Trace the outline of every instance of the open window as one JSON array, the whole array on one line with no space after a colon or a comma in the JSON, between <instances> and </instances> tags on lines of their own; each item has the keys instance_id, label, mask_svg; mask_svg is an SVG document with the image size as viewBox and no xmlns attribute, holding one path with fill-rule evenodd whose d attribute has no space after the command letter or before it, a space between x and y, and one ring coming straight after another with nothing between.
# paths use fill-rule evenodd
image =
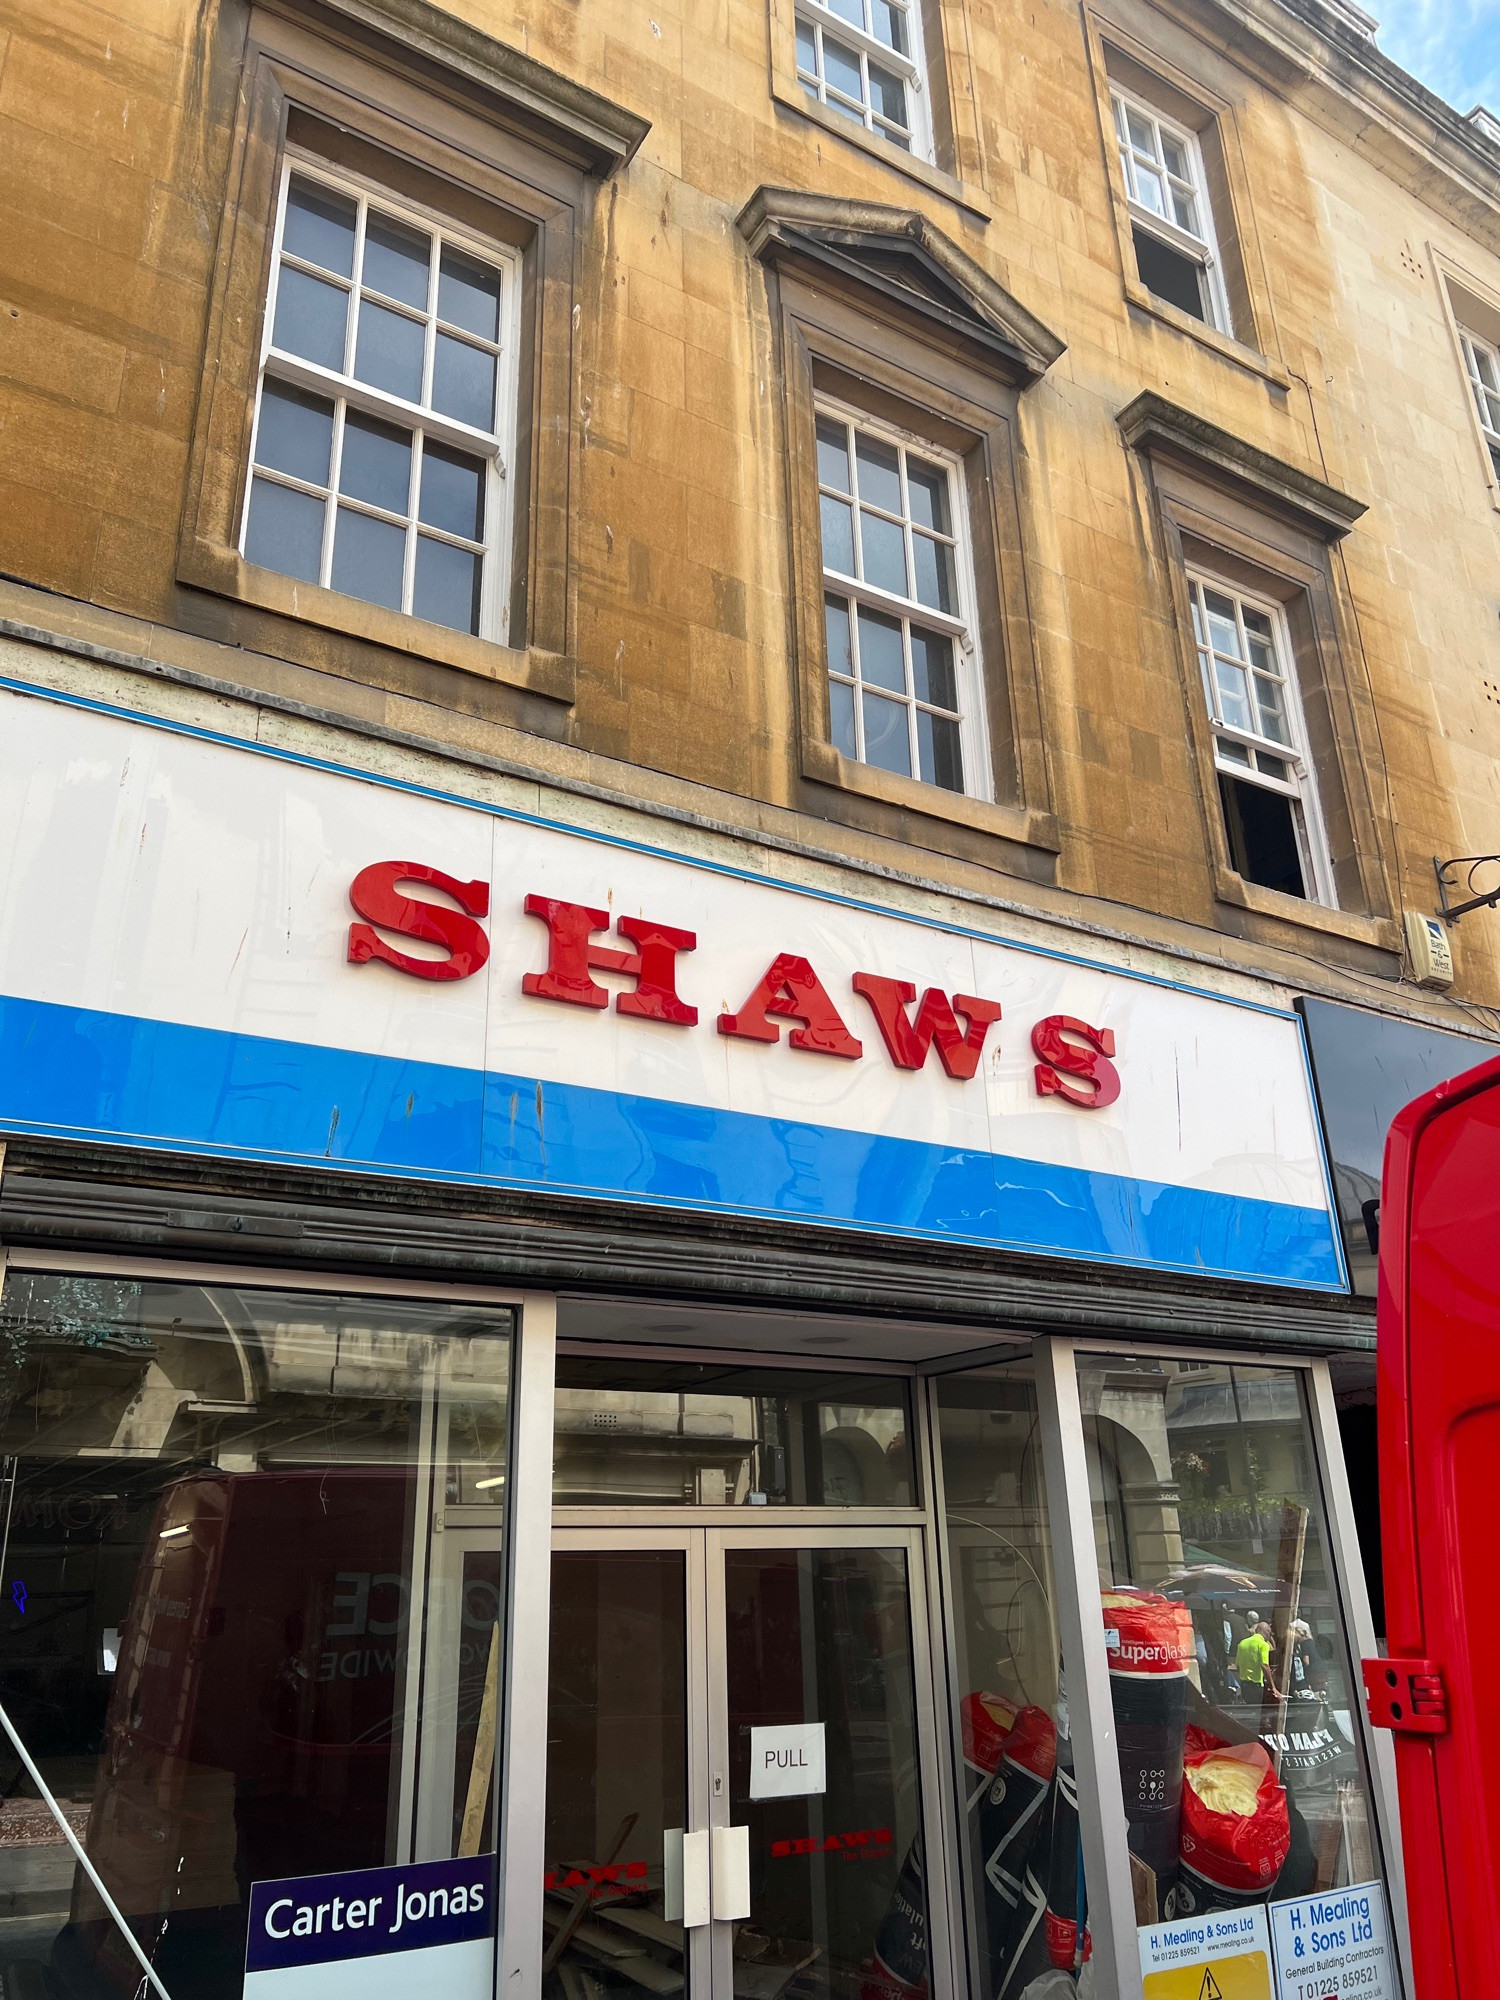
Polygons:
<instances>
[{"instance_id":1,"label":"open window","mask_svg":"<svg viewBox=\"0 0 1500 2000\"><path fill-rule=\"evenodd\" d=\"M1383 859L1387 843L1370 773L1380 770L1379 738L1364 677L1348 668L1351 648L1336 544L1365 510L1350 496L1148 392L1119 414L1121 432L1147 468L1177 612L1189 732L1195 745L1217 899L1234 925L1252 934L1264 918L1300 925L1393 955L1398 947Z\"/></svg>"},{"instance_id":2,"label":"open window","mask_svg":"<svg viewBox=\"0 0 1500 2000\"><path fill-rule=\"evenodd\" d=\"M1196 134L1147 102L1115 85L1111 91L1111 106L1130 215L1132 241L1139 280L1150 293L1222 332L1233 330L1203 159Z\"/></svg>"},{"instance_id":3,"label":"open window","mask_svg":"<svg viewBox=\"0 0 1500 2000\"><path fill-rule=\"evenodd\" d=\"M1244 880L1281 893L1336 907L1337 902L1288 625L1283 607L1270 598L1260 600L1214 577L1190 570L1187 578L1195 642L1212 734L1219 797L1231 863Z\"/></svg>"}]
</instances>

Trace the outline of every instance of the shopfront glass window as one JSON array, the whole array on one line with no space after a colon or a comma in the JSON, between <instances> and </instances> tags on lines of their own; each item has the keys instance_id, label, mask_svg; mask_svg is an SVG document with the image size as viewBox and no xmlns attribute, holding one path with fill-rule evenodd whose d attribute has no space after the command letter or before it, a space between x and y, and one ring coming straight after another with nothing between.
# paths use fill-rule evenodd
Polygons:
<instances>
[{"instance_id":1,"label":"shopfront glass window","mask_svg":"<svg viewBox=\"0 0 1500 2000\"><path fill-rule=\"evenodd\" d=\"M1356 1719L1359 1697L1329 1557L1329 1540L1301 1374L1296 1370L1142 1358L1082 1357L1078 1369L1110 1675L1139 1923L1146 1924L1266 1904L1275 1930L1277 1906L1362 1885L1379 1884L1380 1863Z\"/></svg>"},{"instance_id":2,"label":"shopfront glass window","mask_svg":"<svg viewBox=\"0 0 1500 2000\"><path fill-rule=\"evenodd\" d=\"M253 1288L12 1272L0 1300L0 1704L42 1778L36 1784L7 1736L0 1746L0 1981L25 2000L131 2000L143 1982L123 1921L172 2000L236 2000L243 1987L250 1902L257 1884L334 1873L352 1878L331 1913L380 1935L371 1897L395 1898L370 1872L467 1861L481 1911L493 1838L510 1314L502 1310ZM105 1894L76 1860L60 1821L80 1840Z\"/></svg>"},{"instance_id":3,"label":"shopfront glass window","mask_svg":"<svg viewBox=\"0 0 1500 2000\"><path fill-rule=\"evenodd\" d=\"M1080 1975L1090 1949L1073 1751L1053 1588L1037 1404L1031 1364L1027 1361L940 1380L935 1392L952 1612L959 1767L955 1792L963 1818L960 1845L965 1881L973 1990L990 2000L1019 2000L1033 1989L1054 1995Z\"/></svg>"},{"instance_id":4,"label":"shopfront glass window","mask_svg":"<svg viewBox=\"0 0 1500 2000\"><path fill-rule=\"evenodd\" d=\"M557 1360L553 1499L559 1505L912 1506L914 1489L907 1382L900 1378L669 1360L655 1361L563 1354Z\"/></svg>"}]
</instances>

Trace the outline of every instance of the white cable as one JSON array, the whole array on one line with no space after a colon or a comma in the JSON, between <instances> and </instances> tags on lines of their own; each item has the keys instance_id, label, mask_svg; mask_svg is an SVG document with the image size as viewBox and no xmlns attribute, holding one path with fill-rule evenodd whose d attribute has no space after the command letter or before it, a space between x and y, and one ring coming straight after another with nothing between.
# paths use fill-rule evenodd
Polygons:
<instances>
[{"instance_id":1,"label":"white cable","mask_svg":"<svg viewBox=\"0 0 1500 2000\"><path fill-rule=\"evenodd\" d=\"M22 1741L4 1707L0 1704L0 1720L32 1782L57 1821L70 1847L117 1925L134 1956L161 2000L170 2000L168 1993L129 1925L93 1865Z\"/></svg>"}]
</instances>

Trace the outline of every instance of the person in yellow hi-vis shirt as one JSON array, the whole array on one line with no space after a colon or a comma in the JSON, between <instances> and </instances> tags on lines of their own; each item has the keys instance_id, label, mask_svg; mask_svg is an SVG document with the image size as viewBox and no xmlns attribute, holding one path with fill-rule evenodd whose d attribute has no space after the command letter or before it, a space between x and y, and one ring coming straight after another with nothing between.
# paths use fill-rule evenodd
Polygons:
<instances>
[{"instance_id":1,"label":"person in yellow hi-vis shirt","mask_svg":"<svg viewBox=\"0 0 1500 2000\"><path fill-rule=\"evenodd\" d=\"M1249 1699L1254 1691L1259 1691L1263 1701L1266 1691L1276 1702L1282 1698L1273 1681L1270 1667L1273 1633L1270 1624L1261 1619L1239 1644L1236 1651L1236 1670L1243 1694Z\"/></svg>"}]
</instances>

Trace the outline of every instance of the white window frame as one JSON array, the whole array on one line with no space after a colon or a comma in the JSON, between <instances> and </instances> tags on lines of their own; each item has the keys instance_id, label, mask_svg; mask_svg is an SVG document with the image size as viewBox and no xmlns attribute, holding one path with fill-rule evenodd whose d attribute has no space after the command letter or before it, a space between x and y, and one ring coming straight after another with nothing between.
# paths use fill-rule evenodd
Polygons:
<instances>
[{"instance_id":1,"label":"white window frame","mask_svg":"<svg viewBox=\"0 0 1500 2000\"><path fill-rule=\"evenodd\" d=\"M909 646L903 645L908 664L908 692L900 697L907 709L911 782L951 796L993 801L993 786L982 657L978 638L972 544L962 459L918 434L870 416L860 408L820 394L815 400L815 420L828 417L884 444L943 467L948 476L957 607L956 616L934 610L917 599L900 596L831 567L820 550L821 594L841 596L850 602L851 647L855 668L853 684L858 760L864 768L882 772L886 767L869 763L862 755L864 728L858 660L857 610L859 605L950 638L953 642L955 688L964 784L962 792L951 792L921 777L916 716L924 708L943 715L953 713L919 701L910 690ZM912 533L909 503L905 503L903 530L910 566ZM858 538L860 503L854 494L854 534ZM825 655L825 693L835 671ZM824 492L841 499L818 480L819 512ZM851 481L858 484L851 454ZM905 488L905 459L902 455L902 481Z\"/></svg>"},{"instance_id":2,"label":"white window frame","mask_svg":"<svg viewBox=\"0 0 1500 2000\"><path fill-rule=\"evenodd\" d=\"M1215 771L1290 799L1307 900L1331 909L1339 907L1292 646L1284 607L1273 599L1260 597L1206 570L1190 566L1186 575L1194 616L1193 643L1213 738ZM1199 638L1197 619L1205 589L1233 600L1242 658L1238 662L1249 676L1250 651L1245 639L1243 612L1249 608L1268 620L1283 693L1290 744L1253 730L1246 730L1225 720L1211 652ZM1255 753L1270 755L1291 767L1291 777L1284 781L1256 767ZM1248 763L1224 753L1224 744L1235 744L1250 754ZM1202 632L1209 631L1205 613Z\"/></svg>"},{"instance_id":3,"label":"white window frame","mask_svg":"<svg viewBox=\"0 0 1500 2000\"><path fill-rule=\"evenodd\" d=\"M1464 363L1480 429L1489 454L1494 481L1500 484L1500 349L1460 325L1458 333Z\"/></svg>"},{"instance_id":4,"label":"white window frame","mask_svg":"<svg viewBox=\"0 0 1500 2000\"><path fill-rule=\"evenodd\" d=\"M891 48L871 31L872 0L856 0L863 8L866 27L856 27L822 0L796 0L795 25L811 29L816 45L817 74L810 73L804 66L799 49L794 49L797 78L805 92L831 113L857 123L872 137L884 138L896 151L932 164L934 157L920 0L887 0L893 9L905 15L911 49L904 54ZM900 78L907 90L910 148L900 147L888 138L887 123L875 111L868 66L872 61ZM830 96L824 52L825 31L859 61L863 102L857 106L843 91Z\"/></svg>"},{"instance_id":5,"label":"white window frame","mask_svg":"<svg viewBox=\"0 0 1500 2000\"><path fill-rule=\"evenodd\" d=\"M1199 268L1206 323L1219 332L1234 335L1200 144L1196 133L1174 121L1145 100L1112 83L1110 91L1114 135L1131 221ZM1192 195L1201 223L1201 233L1194 233L1139 200L1135 153L1124 114L1132 113L1150 126L1155 148L1154 165L1164 179L1178 180ZM1164 133L1181 148L1190 172L1187 180L1168 174L1161 140Z\"/></svg>"},{"instance_id":6,"label":"white window frame","mask_svg":"<svg viewBox=\"0 0 1500 2000\"><path fill-rule=\"evenodd\" d=\"M271 269L266 298L254 414L237 547L244 553L254 481L257 476L323 500L325 512L318 584L330 589L338 505L393 523L397 517L339 492L345 417L353 409L413 433L401 617L417 617L408 608L412 599L423 439L449 446L485 462L483 540L475 544L424 526L423 533L482 553L479 637L505 644L509 633L512 520L509 472L515 453L520 317L520 258L513 250L458 227L446 217L393 195L378 183L352 172L332 170L314 155L288 147L280 172ZM438 240L430 269L436 274L443 249L449 247L502 276L495 393L495 429L488 432L365 383L352 374L359 310L346 314L345 368L335 371L273 345L280 276L284 267L305 268L299 259L282 255L288 193L293 177L315 183L358 205L353 273L348 279L307 264L308 273L355 296L361 292L366 225L370 211ZM328 490L256 463L263 390L267 379L327 398L335 404ZM435 279L425 311L423 392L430 394L438 321ZM424 316L373 291L369 296L413 319Z\"/></svg>"}]
</instances>

